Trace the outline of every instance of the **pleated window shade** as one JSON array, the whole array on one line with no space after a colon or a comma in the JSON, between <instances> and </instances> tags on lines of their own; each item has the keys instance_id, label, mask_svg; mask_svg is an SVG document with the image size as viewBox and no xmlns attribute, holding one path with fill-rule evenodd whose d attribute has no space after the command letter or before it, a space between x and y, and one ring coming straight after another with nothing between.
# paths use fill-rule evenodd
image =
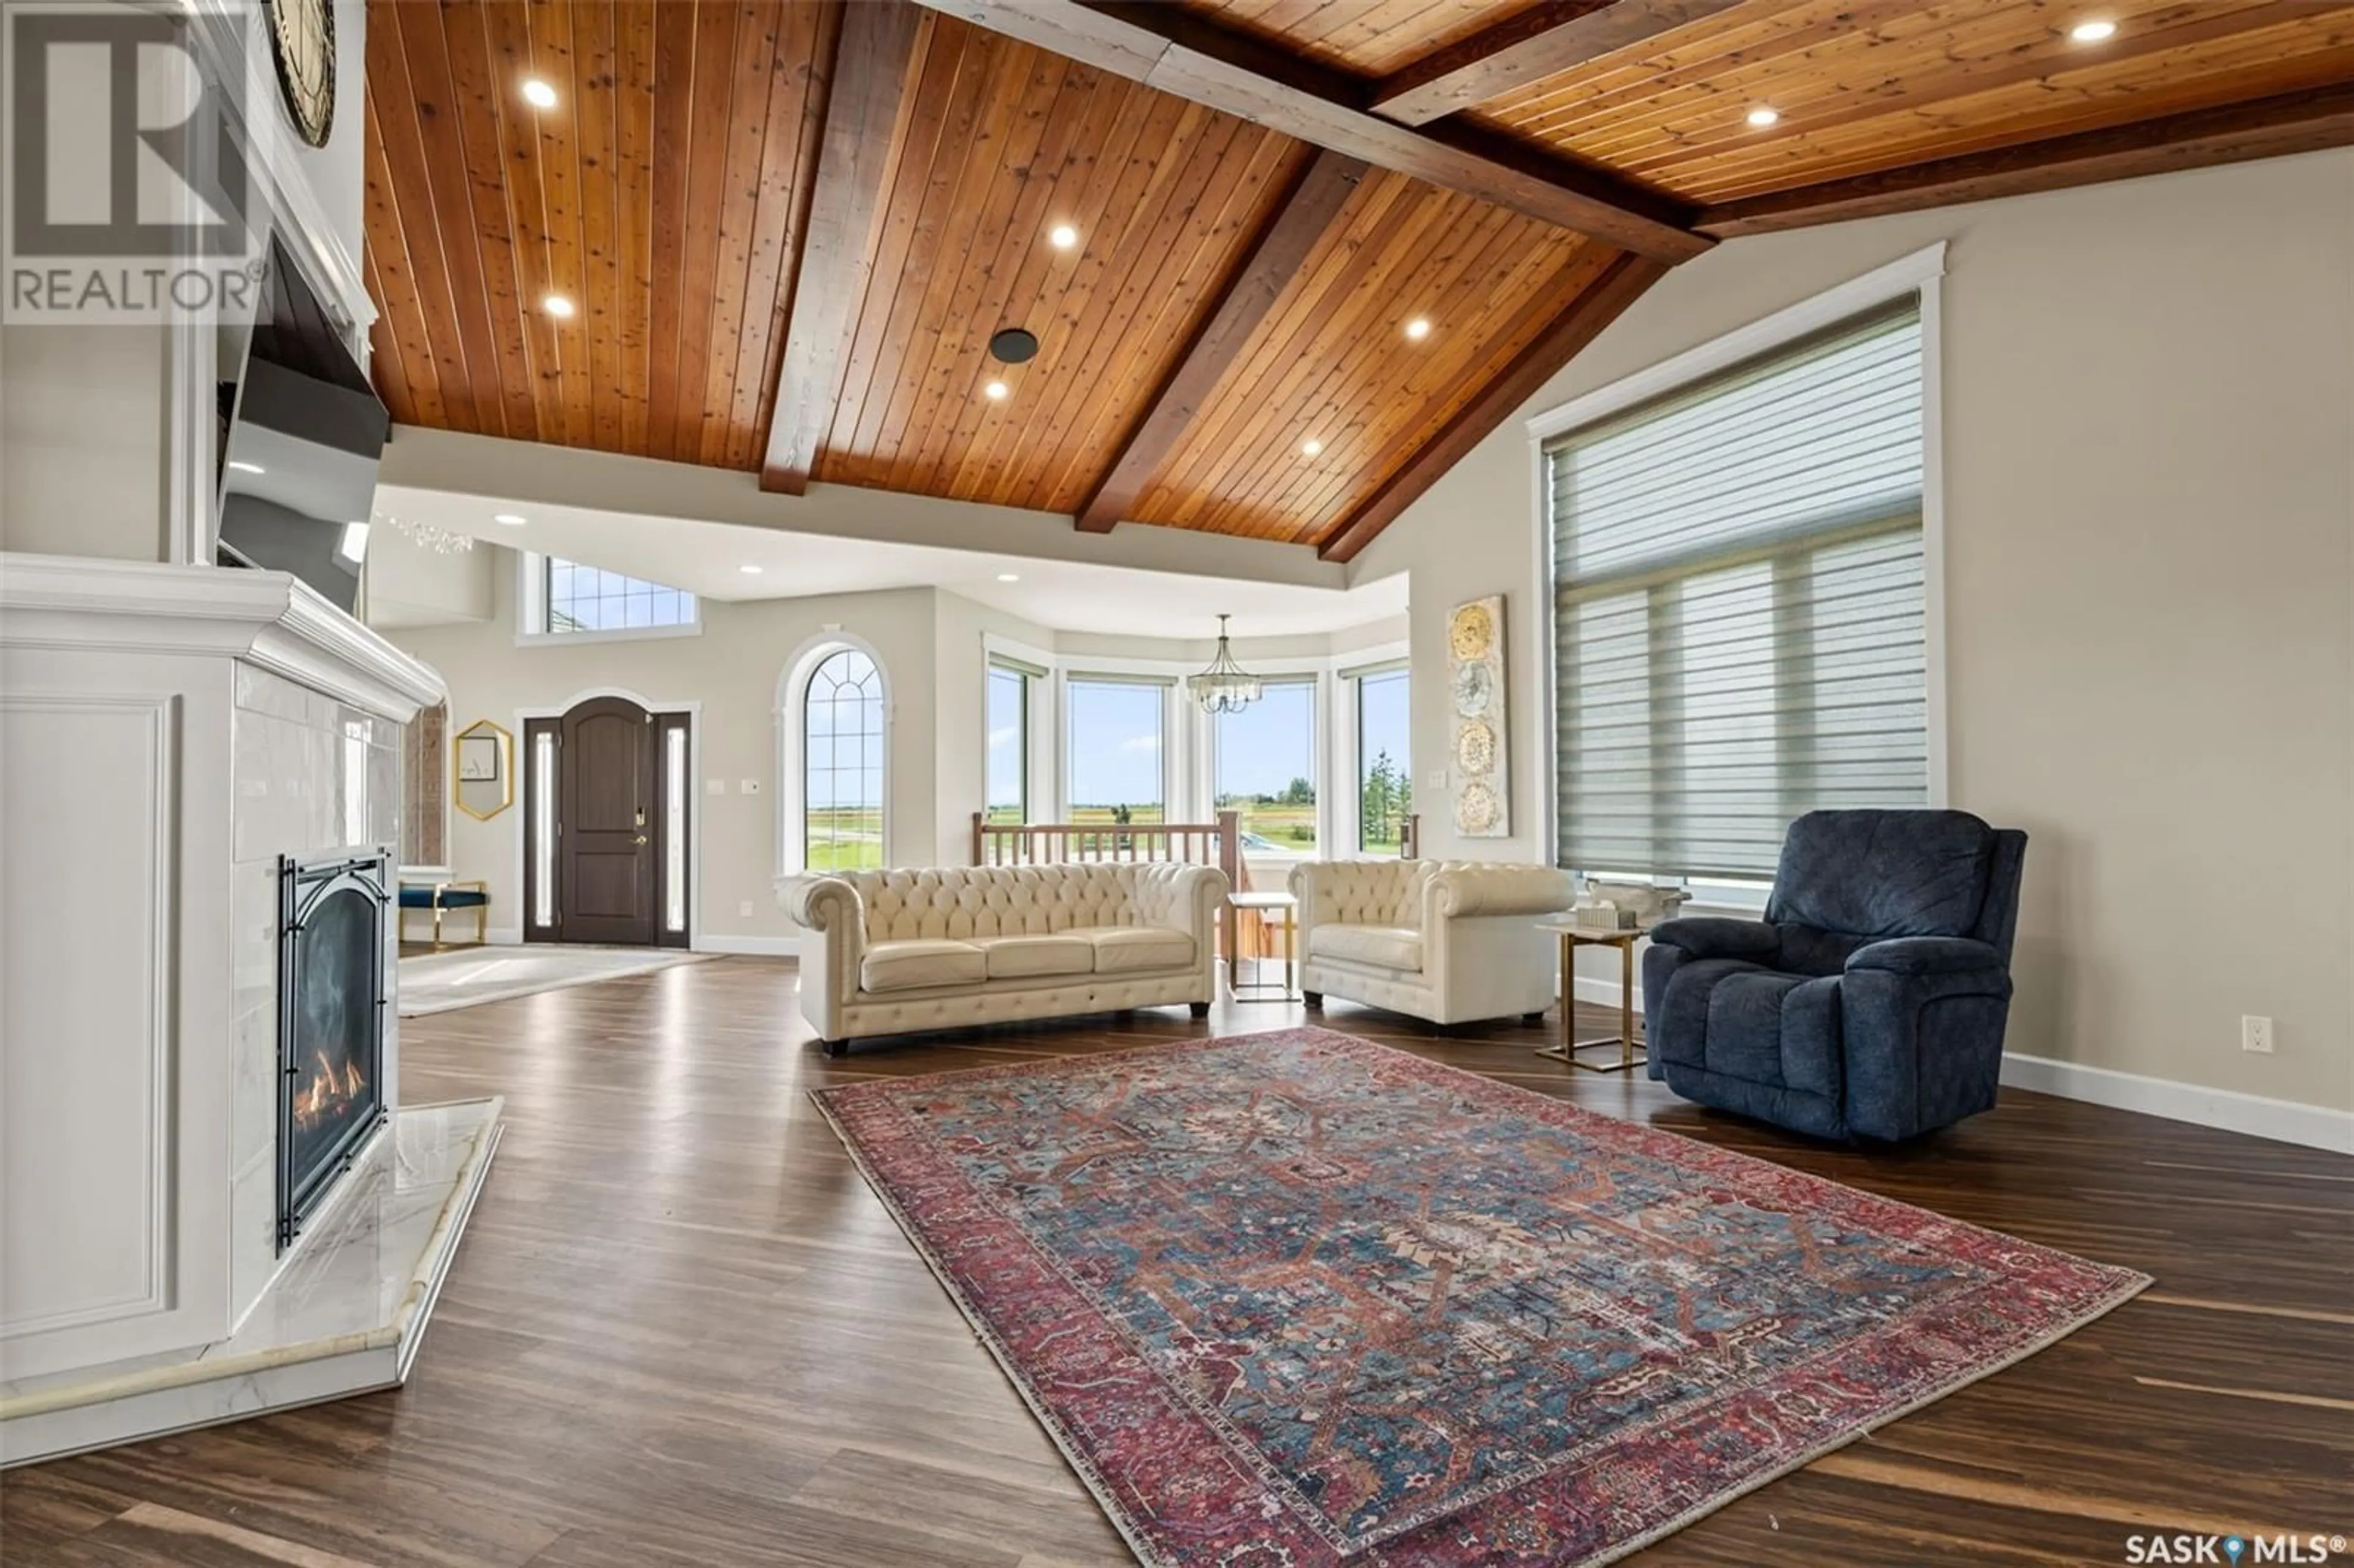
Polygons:
<instances>
[{"instance_id":1,"label":"pleated window shade","mask_svg":"<svg viewBox=\"0 0 2354 1568\"><path fill-rule=\"evenodd\" d=\"M1544 450L1554 568L1559 863L1573 869L1735 880L1772 876L1787 824L1813 808L1926 805L1928 749L1923 522L1923 369L1918 300L1911 297L1548 442Z\"/></svg>"}]
</instances>

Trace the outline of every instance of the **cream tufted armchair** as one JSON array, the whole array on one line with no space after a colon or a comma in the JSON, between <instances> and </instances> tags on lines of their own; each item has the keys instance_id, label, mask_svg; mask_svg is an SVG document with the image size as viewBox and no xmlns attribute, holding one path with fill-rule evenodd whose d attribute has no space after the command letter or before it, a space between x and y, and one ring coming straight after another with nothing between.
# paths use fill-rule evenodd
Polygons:
<instances>
[{"instance_id":1,"label":"cream tufted armchair","mask_svg":"<svg viewBox=\"0 0 2354 1568\"><path fill-rule=\"evenodd\" d=\"M1172 863L1076 863L1015 866L849 872L790 876L779 881L779 904L813 937L804 948L800 988L803 1012L832 1054L842 1055L857 1037L1186 1002L1202 1017L1216 995L1215 929L1229 882L1216 867Z\"/></svg>"},{"instance_id":2,"label":"cream tufted armchair","mask_svg":"<svg viewBox=\"0 0 2354 1568\"><path fill-rule=\"evenodd\" d=\"M1302 987L1310 1008L1319 1008L1328 993L1445 1024L1511 1015L1540 1016L1558 992L1554 938L1536 927L1537 918L1567 909L1575 900L1575 876L1545 866L1460 862L1359 860L1304 863L1292 870L1289 887L1299 903Z\"/></svg>"}]
</instances>

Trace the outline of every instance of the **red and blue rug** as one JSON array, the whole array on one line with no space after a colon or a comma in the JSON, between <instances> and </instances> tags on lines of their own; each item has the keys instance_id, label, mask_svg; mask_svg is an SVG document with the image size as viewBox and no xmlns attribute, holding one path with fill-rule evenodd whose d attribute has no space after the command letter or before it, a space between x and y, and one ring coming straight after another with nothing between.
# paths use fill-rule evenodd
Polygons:
<instances>
[{"instance_id":1,"label":"red and blue rug","mask_svg":"<svg viewBox=\"0 0 2354 1568\"><path fill-rule=\"evenodd\" d=\"M815 1097L876 1190L1145 1563L1194 1568L1601 1563L1626 1553L1889 1420L2043 1347L2136 1294L2147 1278L1323 1030L1305 1029L828 1089Z\"/></svg>"}]
</instances>

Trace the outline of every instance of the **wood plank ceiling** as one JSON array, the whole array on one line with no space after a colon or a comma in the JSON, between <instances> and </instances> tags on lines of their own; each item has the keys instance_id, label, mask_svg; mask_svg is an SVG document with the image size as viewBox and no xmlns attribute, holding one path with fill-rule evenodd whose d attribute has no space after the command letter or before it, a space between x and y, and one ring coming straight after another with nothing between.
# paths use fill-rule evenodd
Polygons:
<instances>
[{"instance_id":1,"label":"wood plank ceiling","mask_svg":"<svg viewBox=\"0 0 2354 1568\"><path fill-rule=\"evenodd\" d=\"M2322 0L408 0L368 5L366 270L379 306L374 374L398 421L751 471L793 493L812 480L1068 513L1094 529L1130 521L1310 545L1345 559L1674 263L1726 235L2354 141L2354 5ZM986 346L1008 325L1037 334L1036 358L1006 366Z\"/></svg>"}]
</instances>

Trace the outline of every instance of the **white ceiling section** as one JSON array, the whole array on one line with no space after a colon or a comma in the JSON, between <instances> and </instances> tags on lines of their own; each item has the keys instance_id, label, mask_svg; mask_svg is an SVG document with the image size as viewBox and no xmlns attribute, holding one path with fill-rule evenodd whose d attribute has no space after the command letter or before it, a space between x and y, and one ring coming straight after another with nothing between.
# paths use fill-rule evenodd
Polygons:
<instances>
[{"instance_id":1,"label":"white ceiling section","mask_svg":"<svg viewBox=\"0 0 2354 1568\"><path fill-rule=\"evenodd\" d=\"M801 497L762 493L752 474L691 464L396 425L380 469L375 512L684 588L710 599L743 601L934 585L1058 631L1169 638L1214 636L1216 614L1231 613L1238 638L1321 634L1366 625L1406 611L1405 576L1379 579L1298 546L1180 529L1132 526L1104 534L1080 533L1065 515L821 483ZM526 516L522 528L493 523L500 512Z\"/></svg>"},{"instance_id":2,"label":"white ceiling section","mask_svg":"<svg viewBox=\"0 0 2354 1568\"><path fill-rule=\"evenodd\" d=\"M383 483L375 498L376 514L468 534L490 544L549 554L679 588L713 600L747 601L934 586L1061 632L1198 639L1213 634L1217 614L1231 613L1236 635L1248 638L1323 633L1361 626L1405 612L1407 578L1402 574L1352 588L1279 583L1020 555L811 534ZM522 527L493 522L501 512L526 516Z\"/></svg>"}]
</instances>

